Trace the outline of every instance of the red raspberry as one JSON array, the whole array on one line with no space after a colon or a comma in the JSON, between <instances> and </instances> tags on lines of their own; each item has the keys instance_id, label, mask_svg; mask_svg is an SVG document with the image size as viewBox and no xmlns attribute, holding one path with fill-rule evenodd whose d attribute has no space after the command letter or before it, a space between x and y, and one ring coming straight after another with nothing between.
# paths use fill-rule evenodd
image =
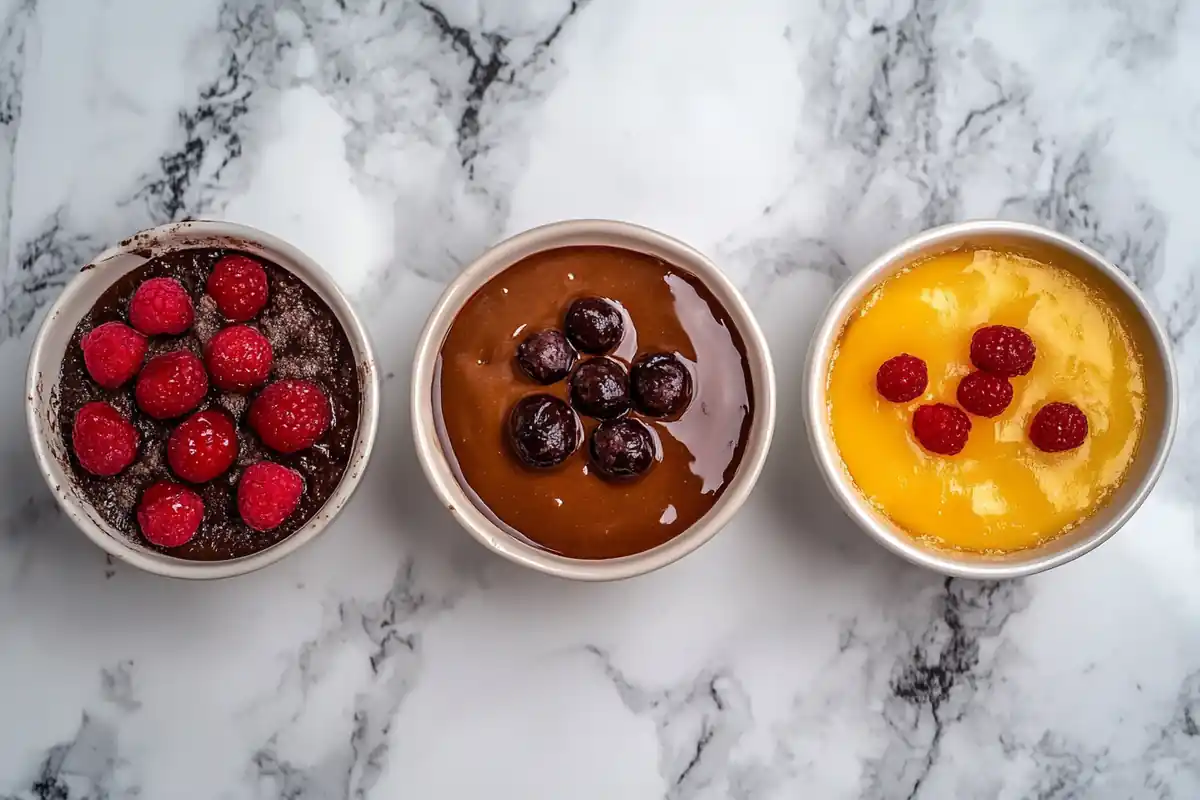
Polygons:
<instances>
[{"instance_id":1,"label":"red raspberry","mask_svg":"<svg viewBox=\"0 0 1200 800\"><path fill-rule=\"evenodd\" d=\"M311 446L329 427L332 414L328 398L318 386L306 380L281 380L267 386L250 405L248 422L266 445L279 452L292 453Z\"/></svg>"},{"instance_id":2,"label":"red raspberry","mask_svg":"<svg viewBox=\"0 0 1200 800\"><path fill-rule=\"evenodd\" d=\"M1059 402L1051 402L1041 407L1035 414L1029 427L1029 437L1035 446L1045 452L1060 452L1072 450L1082 445L1088 434L1088 420L1083 411L1074 404Z\"/></svg>"},{"instance_id":3,"label":"red raspberry","mask_svg":"<svg viewBox=\"0 0 1200 800\"><path fill-rule=\"evenodd\" d=\"M879 394L889 401L897 403L912 401L924 393L928 383L928 376L926 363L922 359L903 353L885 361L879 368L876 377L876 386Z\"/></svg>"},{"instance_id":4,"label":"red raspberry","mask_svg":"<svg viewBox=\"0 0 1200 800\"><path fill-rule=\"evenodd\" d=\"M86 368L89 374L102 388L111 390L119 387L134 376L142 366L148 343L143 335L122 323L114 321L102 324L83 336L80 342Z\"/></svg>"},{"instance_id":5,"label":"red raspberry","mask_svg":"<svg viewBox=\"0 0 1200 800\"><path fill-rule=\"evenodd\" d=\"M194 319L194 311L191 299L182 285L176 279L163 277L146 280L136 290L129 304L129 318L131 325L143 333L149 335L168 334L175 335L183 333L191 327Z\"/></svg>"},{"instance_id":6,"label":"red raspberry","mask_svg":"<svg viewBox=\"0 0 1200 800\"><path fill-rule=\"evenodd\" d=\"M970 357L973 364L979 369L1006 377L1025 375L1031 370L1036 354L1036 347L1028 334L1018 328L1001 325L992 325L978 329L972 336L970 347Z\"/></svg>"},{"instance_id":7,"label":"red raspberry","mask_svg":"<svg viewBox=\"0 0 1200 800\"><path fill-rule=\"evenodd\" d=\"M136 403L146 414L157 419L166 419L179 416L192 410L200 403L208 389L208 380L201 360L189 351L175 351L150 358L138 378L135 388Z\"/></svg>"},{"instance_id":8,"label":"red raspberry","mask_svg":"<svg viewBox=\"0 0 1200 800\"><path fill-rule=\"evenodd\" d=\"M951 405L939 403L920 406L914 414L912 424L914 434L924 448L931 452L944 455L954 455L960 452L965 446L971 426L970 418L960 409Z\"/></svg>"},{"instance_id":9,"label":"red raspberry","mask_svg":"<svg viewBox=\"0 0 1200 800\"><path fill-rule=\"evenodd\" d=\"M957 399L960 406L972 414L984 417L995 417L1002 413L1011 403L1014 393L1013 387L1007 379L991 372L975 371L962 378L957 389Z\"/></svg>"},{"instance_id":10,"label":"red raspberry","mask_svg":"<svg viewBox=\"0 0 1200 800\"><path fill-rule=\"evenodd\" d=\"M265 270L260 263L245 255L233 254L224 257L215 265L207 281L206 289L208 294L213 297L220 311L231 321L239 322L251 319L266 305L268 298L268 280Z\"/></svg>"},{"instance_id":11,"label":"red raspberry","mask_svg":"<svg viewBox=\"0 0 1200 800\"><path fill-rule=\"evenodd\" d=\"M234 423L227 414L216 410L207 410L191 415L170 433L167 445L168 464L176 475L192 483L204 483L222 474L231 467L238 453L238 441Z\"/></svg>"},{"instance_id":12,"label":"red raspberry","mask_svg":"<svg viewBox=\"0 0 1200 800\"><path fill-rule=\"evenodd\" d=\"M267 338L255 329L244 325L237 325L222 329L209 340L204 350L205 362L215 385L222 390L243 392L265 383L269 375L273 359L272 348Z\"/></svg>"},{"instance_id":13,"label":"red raspberry","mask_svg":"<svg viewBox=\"0 0 1200 800\"><path fill-rule=\"evenodd\" d=\"M304 488L303 478L298 471L268 461L259 461L245 469L240 479L237 492L238 511L244 522L251 528L258 531L266 531L278 527L297 507Z\"/></svg>"},{"instance_id":14,"label":"red raspberry","mask_svg":"<svg viewBox=\"0 0 1200 800\"><path fill-rule=\"evenodd\" d=\"M161 480L147 488L143 494L137 510L138 525L146 539L156 546L170 548L181 546L192 538L201 524L205 510L201 498L192 490L180 484Z\"/></svg>"},{"instance_id":15,"label":"red raspberry","mask_svg":"<svg viewBox=\"0 0 1200 800\"><path fill-rule=\"evenodd\" d=\"M98 401L85 404L76 413L72 430L72 443L75 454L81 466L90 473L100 476L116 475L131 464L136 457L140 437L135 427L110 404Z\"/></svg>"}]
</instances>

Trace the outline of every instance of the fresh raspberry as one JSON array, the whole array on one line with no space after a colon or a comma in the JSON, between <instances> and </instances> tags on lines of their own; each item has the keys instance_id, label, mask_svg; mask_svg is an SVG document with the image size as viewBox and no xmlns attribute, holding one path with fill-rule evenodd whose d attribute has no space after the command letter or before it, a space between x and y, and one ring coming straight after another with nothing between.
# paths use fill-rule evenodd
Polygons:
<instances>
[{"instance_id":1,"label":"fresh raspberry","mask_svg":"<svg viewBox=\"0 0 1200 800\"><path fill-rule=\"evenodd\" d=\"M81 466L90 473L100 476L116 475L131 464L136 456L140 437L135 427L110 404L98 401L85 404L76 412L72 430L72 443L75 454Z\"/></svg>"},{"instance_id":2,"label":"fresh raspberry","mask_svg":"<svg viewBox=\"0 0 1200 800\"><path fill-rule=\"evenodd\" d=\"M147 348L147 342L143 335L122 323L113 321L98 326L82 337L80 342L86 368L90 376L104 389L116 389L133 377L141 367Z\"/></svg>"},{"instance_id":3,"label":"fresh raspberry","mask_svg":"<svg viewBox=\"0 0 1200 800\"><path fill-rule=\"evenodd\" d=\"M151 358L140 373L135 388L136 403L145 413L157 419L166 419L179 416L192 410L200 403L208 389L208 380L201 360L190 352L181 350L167 353Z\"/></svg>"},{"instance_id":4,"label":"fresh raspberry","mask_svg":"<svg viewBox=\"0 0 1200 800\"><path fill-rule=\"evenodd\" d=\"M147 488L143 494L137 510L138 525L146 539L156 546L170 548L181 546L192 538L201 524L204 514L204 505L198 494L183 485L167 481L160 481Z\"/></svg>"},{"instance_id":5,"label":"fresh raspberry","mask_svg":"<svg viewBox=\"0 0 1200 800\"><path fill-rule=\"evenodd\" d=\"M1030 336L1019 328L1001 325L991 325L976 330L972 337L970 347L970 360L979 369L1005 377L1025 375L1031 370L1036 354L1036 348Z\"/></svg>"},{"instance_id":6,"label":"fresh raspberry","mask_svg":"<svg viewBox=\"0 0 1200 800\"><path fill-rule=\"evenodd\" d=\"M914 434L924 448L931 452L944 455L954 455L960 452L965 446L971 426L970 420L966 413L952 405L939 403L922 405L915 412L912 423Z\"/></svg>"},{"instance_id":7,"label":"fresh raspberry","mask_svg":"<svg viewBox=\"0 0 1200 800\"><path fill-rule=\"evenodd\" d=\"M1035 414L1029 427L1029 438L1038 449L1047 452L1060 452L1072 450L1082 445L1088 434L1088 420L1083 411L1074 404L1059 402L1051 402L1041 407Z\"/></svg>"},{"instance_id":8,"label":"fresh raspberry","mask_svg":"<svg viewBox=\"0 0 1200 800\"><path fill-rule=\"evenodd\" d=\"M237 491L238 511L244 522L255 531L266 531L278 527L297 507L304 489L303 479L298 471L267 461L259 461L247 467L240 478Z\"/></svg>"},{"instance_id":9,"label":"fresh raspberry","mask_svg":"<svg viewBox=\"0 0 1200 800\"><path fill-rule=\"evenodd\" d=\"M237 435L233 421L227 414L216 410L207 410L191 415L171 432L167 445L167 458L172 471L181 478L193 483L204 483L222 474L231 467L238 453Z\"/></svg>"},{"instance_id":10,"label":"fresh raspberry","mask_svg":"<svg viewBox=\"0 0 1200 800\"><path fill-rule=\"evenodd\" d=\"M281 380L269 385L255 398L250 407L248 422L266 445L281 453L292 453L311 446L329 427L332 414L328 398L318 386L306 380Z\"/></svg>"},{"instance_id":11,"label":"fresh raspberry","mask_svg":"<svg viewBox=\"0 0 1200 800\"><path fill-rule=\"evenodd\" d=\"M251 319L266 305L268 298L268 281L266 271L260 263L245 255L233 254L224 257L215 265L207 281L206 288L208 294L213 297L219 310L231 321L240 322Z\"/></svg>"},{"instance_id":12,"label":"fresh raspberry","mask_svg":"<svg viewBox=\"0 0 1200 800\"><path fill-rule=\"evenodd\" d=\"M168 334L175 335L183 333L191 327L194 319L194 311L191 299L182 285L176 279L163 277L148 279L137 288L129 304L129 319L132 326L146 335Z\"/></svg>"},{"instance_id":13,"label":"fresh raspberry","mask_svg":"<svg viewBox=\"0 0 1200 800\"><path fill-rule=\"evenodd\" d=\"M876 386L880 395L894 403L908 402L922 395L928 384L927 364L921 359L906 353L902 353L885 361L878 369L876 377Z\"/></svg>"},{"instance_id":14,"label":"fresh raspberry","mask_svg":"<svg viewBox=\"0 0 1200 800\"><path fill-rule=\"evenodd\" d=\"M972 414L984 417L995 417L1002 413L1011 403L1014 393L1011 383L1005 378L992 373L981 371L975 371L962 378L957 389L957 399L960 406Z\"/></svg>"},{"instance_id":15,"label":"fresh raspberry","mask_svg":"<svg viewBox=\"0 0 1200 800\"><path fill-rule=\"evenodd\" d=\"M235 325L221 330L210 339L204 350L205 363L211 375L213 383L221 390L243 392L265 383L269 375L273 359L272 348L267 338L256 329L243 325Z\"/></svg>"}]
</instances>

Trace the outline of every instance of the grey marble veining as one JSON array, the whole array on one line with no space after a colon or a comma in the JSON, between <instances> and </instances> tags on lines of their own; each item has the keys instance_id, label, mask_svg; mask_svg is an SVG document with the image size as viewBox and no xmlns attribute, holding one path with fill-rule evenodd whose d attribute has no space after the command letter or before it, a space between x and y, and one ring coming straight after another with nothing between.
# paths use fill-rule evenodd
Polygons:
<instances>
[{"instance_id":1,"label":"grey marble veining","mask_svg":"<svg viewBox=\"0 0 1200 800\"><path fill-rule=\"evenodd\" d=\"M0 799L67 800L110 798L664 797L671 798L1191 798L1200 796L1200 610L1198 350L1200 227L1192 223L1200 170L1200 4L1180 0L711 2L586 0L509 3L462 0L200 0L184 3L0 0L0 371L0 693ZM1120 535L1086 558L1043 576L1002 584L946 580L903 565L858 534L828 498L802 442L799 377L808 335L836 284L897 240L933 224L982 215L1037 221L1094 245L1130 274L1168 325L1185 400L1175 451L1157 490ZM412 346L426 314L447 280L492 241L539 223L574 216L618 217L658 227L710 253L747 295L769 339L779 375L781 416L770 461L751 500L722 536L671 569L617 586L579 586L529 574L482 552L435 503L411 452L407 399ZM326 266L366 314L386 378L379 447L359 494L328 535L261 574L205 586L158 580L107 560L58 511L35 470L20 405L24 362L40 314L82 262L137 229L185 217L225 218L264 228L297 244Z\"/></svg>"}]
</instances>

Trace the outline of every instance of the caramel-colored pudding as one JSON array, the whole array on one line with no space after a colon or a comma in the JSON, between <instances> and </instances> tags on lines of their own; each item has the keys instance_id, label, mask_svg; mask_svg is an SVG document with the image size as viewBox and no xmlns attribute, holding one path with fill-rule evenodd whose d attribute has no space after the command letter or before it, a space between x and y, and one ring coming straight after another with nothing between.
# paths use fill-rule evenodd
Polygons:
<instances>
[{"instance_id":1,"label":"caramel-colored pudding","mask_svg":"<svg viewBox=\"0 0 1200 800\"><path fill-rule=\"evenodd\" d=\"M572 558L603 559L639 553L668 541L700 519L716 503L740 464L750 427L754 403L743 341L724 309L696 277L648 255L613 247L569 247L538 253L510 267L483 286L460 311L444 341L435 374L433 403L443 447L461 483L482 511L503 528L546 549ZM589 464L587 443L598 421L581 414L583 432L579 447L559 466L545 470L526 467L515 458L506 433L510 411L519 398L545 392L569 402L566 380L545 387L535 383L515 365L516 346L532 331L562 327L565 311L575 299L590 296L605 297L620 306L625 322L623 339L608 355L628 367L638 354L655 351L677 354L692 375L692 400L678 418L657 419L630 412L651 428L658 441L657 462L641 477L631 481L604 481Z\"/></svg>"}]
</instances>

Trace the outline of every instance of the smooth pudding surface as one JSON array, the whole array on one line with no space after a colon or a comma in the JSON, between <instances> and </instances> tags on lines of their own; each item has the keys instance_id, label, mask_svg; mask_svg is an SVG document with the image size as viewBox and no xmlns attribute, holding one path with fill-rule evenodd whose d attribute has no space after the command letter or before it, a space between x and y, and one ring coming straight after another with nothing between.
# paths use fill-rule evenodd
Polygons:
<instances>
[{"instance_id":1,"label":"smooth pudding surface","mask_svg":"<svg viewBox=\"0 0 1200 800\"><path fill-rule=\"evenodd\" d=\"M570 557L592 559L617 557L641 552L668 541L702 517L715 504L740 463L754 409L743 342L724 309L695 277L651 256L612 247L570 247L546 251L520 261L485 284L459 312L443 344L435 374L433 402L443 446L467 492L493 521L543 548ZM658 443L657 462L642 477L627 481L602 480L588 461L588 443L598 421L583 415L579 447L560 465L545 470L526 467L515 458L506 431L511 408L523 397L544 392L568 402L568 379L544 386L531 381L516 365L516 347L530 332L563 328L564 315L573 300L593 295L618 303L624 318L624 336L609 355L627 368L638 355L653 352L676 353L692 375L692 400L677 418L656 418L630 413L650 427Z\"/></svg>"},{"instance_id":2,"label":"smooth pudding surface","mask_svg":"<svg viewBox=\"0 0 1200 800\"><path fill-rule=\"evenodd\" d=\"M876 287L849 320L832 359L828 379L829 412L835 441L850 476L872 504L911 534L940 546L982 552L1008 552L1035 546L1067 530L1101 506L1120 483L1135 454L1143 426L1145 383L1140 353L1104 289L1089 284L1063 268L1011 254L982 250L953 252L921 261ZM970 436L962 453L948 457L928 453L915 441L910 420L918 405L938 402L954 404L959 380L973 370L969 354L972 333L981 326L998 324L1022 328L1036 343L1037 356L1030 374L1011 378L1015 397L1007 409L995 418L972 416ZM1089 434L1083 445L1067 453L1045 453L1032 446L1027 433L1032 416L1043 404L1055 401L1075 403L1088 417ZM875 391L875 374L881 363L901 352L918 356L928 364L929 383L924 395L908 403L890 403Z\"/></svg>"}]
</instances>

